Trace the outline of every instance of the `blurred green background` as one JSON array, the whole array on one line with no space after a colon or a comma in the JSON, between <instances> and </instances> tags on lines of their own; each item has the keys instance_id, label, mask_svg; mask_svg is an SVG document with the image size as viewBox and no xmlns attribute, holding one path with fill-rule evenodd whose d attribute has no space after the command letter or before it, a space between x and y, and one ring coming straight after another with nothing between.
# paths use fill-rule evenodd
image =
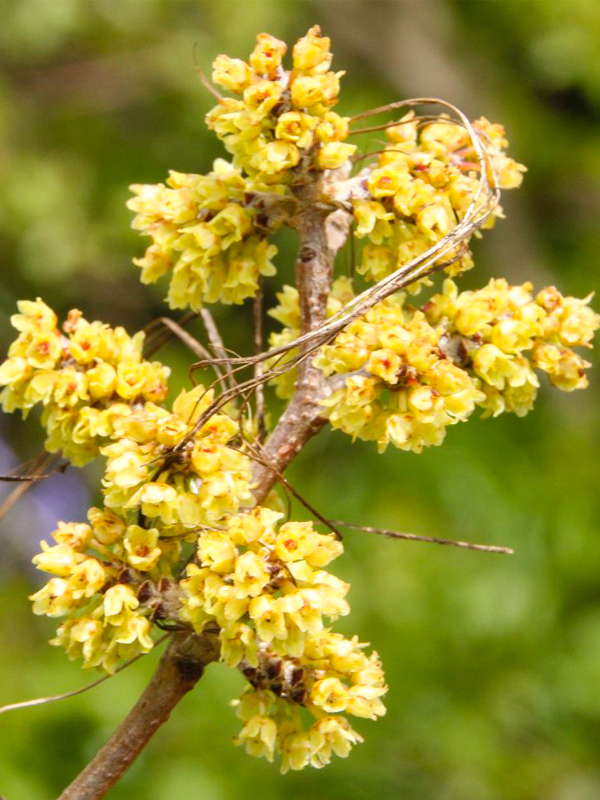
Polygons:
<instances>
[{"instance_id":1,"label":"blurred green background","mask_svg":"<svg viewBox=\"0 0 600 800\"><path fill-rule=\"evenodd\" d=\"M600 503L598 484L600 379L597 368L588 391L567 396L545 389L527 419L504 417L450 428L445 445L417 456L392 450L379 457L373 446L326 432L312 442L290 471L297 486L327 516L423 533L513 546L512 558L385 540L349 532L337 573L352 581L352 613L339 628L372 642L381 655L389 677L388 715L378 723L357 723L366 740L345 762L286 776L230 745L238 724L227 702L242 689L242 677L215 664L111 795L111 800L225 800L294 798L428 800L596 800L600 795ZM434 94L507 126L512 154L530 167L523 189L504 198L507 219L475 245L477 267L463 285L482 285L490 276L557 284L565 293L583 295L598 285L600 232L600 4L594 2L338 0L246 0L2 0L0 15L0 355L13 337L8 321L18 298L41 296L61 313L76 305L88 316L136 329L163 312L164 287L142 288L130 260L144 245L129 228L128 183L163 181L169 168L204 173L221 150L202 125L212 101L195 73L194 58L207 74L216 53L246 57L263 29L291 42L317 22L334 40L335 68L348 70L340 110L348 113L402 97ZM94 499L99 475L95 467L40 483L2 522L0 560L0 704L77 687L90 678L47 643L53 622L31 616L27 595L43 582L28 561L57 518L80 519ZM0 790L10 800L52 800L88 760L138 696L157 660L155 653L92 692L53 705L13 712L0 718ZM37 452L42 438L34 426L6 416L0 419L0 466L3 471ZM230 346L244 350L249 335L248 307L217 312ZM284 240L269 295L292 274L293 250ZM188 355L170 346L163 354L183 383Z\"/></svg>"}]
</instances>

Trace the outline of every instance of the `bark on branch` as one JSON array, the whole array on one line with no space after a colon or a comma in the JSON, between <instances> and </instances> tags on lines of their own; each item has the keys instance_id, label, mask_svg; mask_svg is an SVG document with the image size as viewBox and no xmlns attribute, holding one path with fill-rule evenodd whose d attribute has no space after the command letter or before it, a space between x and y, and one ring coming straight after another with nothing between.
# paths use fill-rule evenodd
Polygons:
<instances>
[{"instance_id":1,"label":"bark on branch","mask_svg":"<svg viewBox=\"0 0 600 800\"><path fill-rule=\"evenodd\" d=\"M296 266L296 286L299 293L302 334L315 330L325 321L327 313L327 301L333 273L333 264L337 250L343 245L349 230L345 212L336 211L329 214L317 205L319 185L311 184L298 192L299 210L294 222L299 238L299 248ZM274 465L275 471L264 464L256 464L254 469L255 495L258 504L264 500L277 480L277 473L281 474L310 438L320 431L325 423L319 402L327 392L326 383L321 371L313 365L311 357L300 363L294 395L264 447L264 459Z\"/></svg>"},{"instance_id":2,"label":"bark on branch","mask_svg":"<svg viewBox=\"0 0 600 800\"><path fill-rule=\"evenodd\" d=\"M57 800L100 800L120 778L164 722L181 699L195 686L207 664L218 659L219 651L216 634L176 634L149 684L129 714L90 763ZM327 211L318 206L319 184L312 182L297 191L299 210L294 222L299 238L299 249L296 267L296 279L299 292L302 334L315 329L325 320L335 254L345 239L346 221L335 217L338 212L328 215L334 226L329 224ZM259 463L255 464L253 475L255 502L262 503L281 474L308 440L321 429L325 421L320 415L319 399L325 395L325 382L319 370L312 366L312 358L301 363L295 393L265 445L264 456L274 469Z\"/></svg>"},{"instance_id":3,"label":"bark on branch","mask_svg":"<svg viewBox=\"0 0 600 800\"><path fill-rule=\"evenodd\" d=\"M198 636L194 634L175 634L150 682L129 714L89 764L60 796L58 800L100 800L120 778L150 740L156 731L168 718L174 707L196 684L202 675L206 665L219 657L218 639L215 634Z\"/></svg>"}]
</instances>

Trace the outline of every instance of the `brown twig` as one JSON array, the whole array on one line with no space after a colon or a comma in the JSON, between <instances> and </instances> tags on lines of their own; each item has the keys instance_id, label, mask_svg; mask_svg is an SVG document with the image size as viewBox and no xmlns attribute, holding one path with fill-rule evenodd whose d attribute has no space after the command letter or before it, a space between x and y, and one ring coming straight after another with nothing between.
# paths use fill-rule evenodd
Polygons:
<instances>
[{"instance_id":1,"label":"brown twig","mask_svg":"<svg viewBox=\"0 0 600 800\"><path fill-rule=\"evenodd\" d=\"M330 520L335 524L345 528L379 535L393 539L415 541L450 546L484 552L512 555L514 554L514 549L507 547L472 543L447 538L433 537L404 532L400 532L350 523L338 520Z\"/></svg>"},{"instance_id":2,"label":"brown twig","mask_svg":"<svg viewBox=\"0 0 600 800\"><path fill-rule=\"evenodd\" d=\"M198 63L197 56L198 42L195 42L193 50L194 68L203 86L220 102L223 98L223 97L206 76L200 68Z\"/></svg>"},{"instance_id":3,"label":"brown twig","mask_svg":"<svg viewBox=\"0 0 600 800\"><path fill-rule=\"evenodd\" d=\"M275 474L276 481L280 483L285 492L296 499L322 524L335 534L339 541L343 540L343 536L336 526L334 522L325 517L308 501L304 497L294 486L291 482L286 479L274 463L261 455L265 450L256 439L256 443L248 442L245 450L239 450L243 452L256 463L266 467L267 469Z\"/></svg>"},{"instance_id":4,"label":"brown twig","mask_svg":"<svg viewBox=\"0 0 600 800\"><path fill-rule=\"evenodd\" d=\"M51 454L44 451L36 458L31 474L32 480L22 482L11 492L0 506L0 521L8 512L27 491L31 488L37 477L45 474L47 470L51 470L60 459L60 454Z\"/></svg>"},{"instance_id":5,"label":"brown twig","mask_svg":"<svg viewBox=\"0 0 600 800\"><path fill-rule=\"evenodd\" d=\"M327 300L333 272L333 262L337 248L331 248L326 233L326 214L314 204L320 190L319 185L309 183L297 190L299 209L294 221L299 240L299 249L296 265L296 284L299 294L301 325L301 334L305 335L319 329L326 320ZM254 493L258 504L265 499L277 479L277 473L269 466L272 462L282 474L290 462L312 436L316 434L325 424L319 401L326 393L325 379L321 371L312 364L312 359L306 357L299 365L295 393L263 449L265 464L255 464L253 478L257 485ZM301 355L306 355L307 345L301 347Z\"/></svg>"},{"instance_id":6,"label":"brown twig","mask_svg":"<svg viewBox=\"0 0 600 800\"><path fill-rule=\"evenodd\" d=\"M129 714L89 764L57 800L100 800L120 778L150 740L159 727L168 719L172 710L195 685L203 673L205 666L218 658L218 638L213 634L200 636L195 634L175 633L169 647L162 657L152 679Z\"/></svg>"},{"instance_id":7,"label":"brown twig","mask_svg":"<svg viewBox=\"0 0 600 800\"><path fill-rule=\"evenodd\" d=\"M182 328L179 324L167 317L161 317L160 320L164 326L168 328L173 334L179 338L190 351L199 358L206 360L215 373L219 382L223 382L225 379L222 371L209 352L198 340Z\"/></svg>"},{"instance_id":8,"label":"brown twig","mask_svg":"<svg viewBox=\"0 0 600 800\"><path fill-rule=\"evenodd\" d=\"M175 335L173 331L165 326L163 321L164 317L153 319L143 330L148 336L144 345L144 357L149 358L153 355ZM197 317L197 313L189 311L177 320L177 324L181 329L189 322Z\"/></svg>"},{"instance_id":9,"label":"brown twig","mask_svg":"<svg viewBox=\"0 0 600 800\"><path fill-rule=\"evenodd\" d=\"M222 361L226 368L226 373L225 377L230 389L235 390L236 386L236 381L231 369L229 356L223 342L220 332L212 315L208 308L204 307L200 311L200 316L204 325L209 341L216 357Z\"/></svg>"},{"instance_id":10,"label":"brown twig","mask_svg":"<svg viewBox=\"0 0 600 800\"><path fill-rule=\"evenodd\" d=\"M44 480L56 474L64 473L69 466L68 462L55 467L51 470L42 474L18 474L0 475L0 482L12 482L16 483L29 482L35 482L40 480ZM21 466L17 470L23 469L25 467Z\"/></svg>"}]
</instances>

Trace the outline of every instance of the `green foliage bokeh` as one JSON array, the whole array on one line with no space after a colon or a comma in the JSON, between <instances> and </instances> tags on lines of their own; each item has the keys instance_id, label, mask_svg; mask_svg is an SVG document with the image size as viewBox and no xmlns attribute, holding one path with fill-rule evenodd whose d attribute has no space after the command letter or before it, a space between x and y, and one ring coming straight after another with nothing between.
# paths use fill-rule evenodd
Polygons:
<instances>
[{"instance_id":1,"label":"green foliage bokeh","mask_svg":"<svg viewBox=\"0 0 600 800\"><path fill-rule=\"evenodd\" d=\"M218 52L245 57L260 30L292 42L316 22L332 37L336 68L348 70L340 110L348 113L405 96L435 94L506 125L514 156L529 167L523 189L506 197L506 218L475 247L476 269L464 279L469 286L484 284L490 276L557 284L565 294L584 295L598 284L600 232L600 10L594 2L350 0L235 0L2 0L0 39L0 354L12 338L8 320L18 298L40 296L61 314L76 305L88 316L135 330L165 311L161 289L141 287L131 259L144 245L129 228L128 183L161 181L169 168L204 173L221 150L202 122L212 100L198 79L194 62L206 73ZM241 676L213 665L110 798L239 800L259 791L261 800L397 798L401 800L595 800L600 794L600 506L598 461L600 380L596 358L590 390L566 397L546 389L527 419L476 420L450 429L445 444L417 456L390 450L378 457L373 446L327 432L311 443L291 469L292 478L309 500L328 516L421 533L508 545L517 551L512 558L379 539L348 532L345 555L336 571L352 582L352 616L340 627L372 642L381 655L390 685L385 719L357 726L366 740L345 762L284 777L230 745L237 721L226 703L242 686ZM11 800L42 800L57 795L126 713L154 668L156 653L86 695L0 717L0 790ZM0 559L0 703L73 689L89 677L46 644L52 623L32 617L26 597L42 580L3 544ZM5 417L0 432L23 459L36 453L41 439L34 427ZM217 315L232 348L245 348L250 324L247 308L224 308ZM3 541L36 540L36 532L15 530L21 519L13 510L0 527ZM186 380L186 354L172 346L164 352L180 383ZM293 242L285 240L278 258L280 283L292 275Z\"/></svg>"}]
</instances>

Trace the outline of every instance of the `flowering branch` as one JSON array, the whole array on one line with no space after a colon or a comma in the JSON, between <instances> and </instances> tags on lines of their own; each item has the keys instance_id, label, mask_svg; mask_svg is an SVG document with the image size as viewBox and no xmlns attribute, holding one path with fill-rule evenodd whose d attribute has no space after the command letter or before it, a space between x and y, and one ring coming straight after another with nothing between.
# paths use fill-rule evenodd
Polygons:
<instances>
[{"instance_id":1,"label":"flowering branch","mask_svg":"<svg viewBox=\"0 0 600 800\"><path fill-rule=\"evenodd\" d=\"M106 745L63 794L60 800L98 800L109 790L213 660L240 670L250 684L235 703L243 727L234 741L254 756L281 757L281 771L324 766L362 740L345 715L374 719L384 714L385 677L376 652L330 629L329 623L348 613L348 585L324 568L343 551L341 532L290 485L283 474L294 457L326 423L352 436L415 453L442 443L449 427L467 420L478 407L487 417L510 411L522 417L533 406L542 372L563 392L586 388L588 363L571 347L589 347L600 318L582 301L549 287L534 295L531 283L513 286L498 278L480 290L460 292L453 279L474 265L468 242L501 216L500 188L517 188L525 168L507 156L504 129L482 118L473 123L456 107L430 97L401 101L345 118L334 112L343 73L331 72L330 42L316 26L293 46L293 70L284 69L285 43L261 33L248 62L218 55L212 80L236 97L221 96L206 119L233 159L217 159L207 176L170 171L166 184L133 186L134 227L153 240L137 263L145 284L169 275L169 307L191 310L177 322L163 318L138 335L85 319L74 309L59 331L56 314L41 301L21 301L11 321L20 333L0 369L1 401L8 412L42 405L47 449L79 466L104 456L103 507L88 510L88 523L60 523L33 563L53 577L31 597L34 613L64 618L52 642L86 664L113 673L119 663L153 649L157 627L173 637L147 690ZM284 286L269 314L282 325L262 352L263 280L276 272L271 234L287 224L299 238L295 286ZM169 409L166 405L168 367L148 358L173 334L201 359L189 369L215 368L217 381L181 392ZM254 354L240 357L227 350L206 304L240 302L254 297ZM282 521L272 490L277 481L331 531L318 533L311 522ZM289 403L264 444L264 387L268 384ZM345 524L380 535L503 553L509 549ZM384 130L389 143L365 159L346 139L354 133ZM398 122L351 130L352 122L400 108L411 110ZM202 316L213 356L182 328L195 315ZM351 273L334 275L334 259L351 232ZM406 300L430 286L433 274L448 274L441 290L419 305ZM444 114L416 116L412 107L442 105ZM241 381L239 373L250 367L253 375ZM301 706L312 720L306 728Z\"/></svg>"},{"instance_id":2,"label":"flowering branch","mask_svg":"<svg viewBox=\"0 0 600 800\"><path fill-rule=\"evenodd\" d=\"M106 794L138 756L160 726L167 721L171 712L202 676L204 668L210 661L218 660L218 649L213 651L215 636L212 631L207 634L174 637L172 644L162 658L150 683L127 717L91 762L61 795L59 800L98 800ZM305 360L294 396L265 445L264 455L268 462L256 463L253 472L254 495L257 503L263 502L282 473L300 450L324 425L325 421L319 414L318 400L324 394L322 374ZM324 320L335 252L327 240L323 211L315 209L313 201L317 187L310 184L300 191L301 207L295 222L300 244L296 268L302 314L303 332L314 330Z\"/></svg>"}]
</instances>

